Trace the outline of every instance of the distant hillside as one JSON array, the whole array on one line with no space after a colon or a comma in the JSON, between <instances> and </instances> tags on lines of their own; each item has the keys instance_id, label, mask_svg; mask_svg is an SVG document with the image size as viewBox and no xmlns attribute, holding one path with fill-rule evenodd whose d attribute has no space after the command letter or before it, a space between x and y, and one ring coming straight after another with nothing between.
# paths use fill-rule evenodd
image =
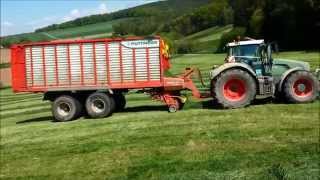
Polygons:
<instances>
[{"instance_id":1,"label":"distant hillside","mask_svg":"<svg viewBox=\"0 0 320 180\"><path fill-rule=\"evenodd\" d=\"M103 38L112 36L115 26L120 23L127 24L128 22L135 23L136 28L142 23L149 22L157 23L157 27L163 24L164 22L177 17L186 13L192 12L193 10L205 5L213 0L184 0L182 4L180 0L170 0L166 1L161 1L147 4L123 10L108 14L94 15L80 18L60 24L55 24L39 29L32 33L26 33L2 37L1 38L1 46L8 47L12 44L28 42L47 41L58 39L73 38ZM151 23L150 23L150 27L152 27Z\"/></svg>"},{"instance_id":2,"label":"distant hillside","mask_svg":"<svg viewBox=\"0 0 320 180\"><path fill-rule=\"evenodd\" d=\"M170 17L176 17L183 14L191 11L194 9L204 5L212 1L212 0L169 0L163 1L155 2L135 7L118 11L117 12L102 14L94 15L83 17L70 21L59 24L55 24L42 28L36 30L36 32L50 31L52 30L69 28L71 27L75 27L102 22L112 21L113 20L131 17L146 17L155 16L159 17L162 16L167 18Z\"/></svg>"},{"instance_id":3,"label":"distant hillside","mask_svg":"<svg viewBox=\"0 0 320 180\"><path fill-rule=\"evenodd\" d=\"M215 26L196 33L190 35L182 38L176 41L177 44L182 44L182 45L187 42L191 44L187 44L193 49L189 50L193 53L213 53L217 51L220 41L221 37L226 33L230 32L233 28L233 26L232 25L228 25L226 26Z\"/></svg>"}]
</instances>

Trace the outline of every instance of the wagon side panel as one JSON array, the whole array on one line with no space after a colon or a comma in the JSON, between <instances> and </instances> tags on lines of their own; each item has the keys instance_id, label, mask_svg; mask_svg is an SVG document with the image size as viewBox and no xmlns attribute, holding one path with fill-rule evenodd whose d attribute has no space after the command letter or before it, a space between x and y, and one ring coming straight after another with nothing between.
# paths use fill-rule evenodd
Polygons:
<instances>
[{"instance_id":1,"label":"wagon side panel","mask_svg":"<svg viewBox=\"0 0 320 180\"><path fill-rule=\"evenodd\" d=\"M162 73L160 49L160 39L156 39L118 40L106 39L99 41L73 41L61 43L35 44L27 45L24 52L25 60L24 68L26 72L25 75L27 89L34 91L76 90L99 89L109 88L114 89L120 88L125 89L155 87L162 86Z\"/></svg>"}]
</instances>

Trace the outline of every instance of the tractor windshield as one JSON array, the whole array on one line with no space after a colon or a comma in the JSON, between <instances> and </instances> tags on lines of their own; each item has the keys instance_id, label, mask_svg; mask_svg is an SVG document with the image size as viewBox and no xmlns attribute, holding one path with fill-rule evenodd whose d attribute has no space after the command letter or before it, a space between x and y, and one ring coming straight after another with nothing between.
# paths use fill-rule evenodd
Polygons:
<instances>
[{"instance_id":1,"label":"tractor windshield","mask_svg":"<svg viewBox=\"0 0 320 180\"><path fill-rule=\"evenodd\" d=\"M256 57L258 56L258 52L259 46L258 44L252 44L250 45L244 45L234 46L229 48L229 56L240 57Z\"/></svg>"}]
</instances>

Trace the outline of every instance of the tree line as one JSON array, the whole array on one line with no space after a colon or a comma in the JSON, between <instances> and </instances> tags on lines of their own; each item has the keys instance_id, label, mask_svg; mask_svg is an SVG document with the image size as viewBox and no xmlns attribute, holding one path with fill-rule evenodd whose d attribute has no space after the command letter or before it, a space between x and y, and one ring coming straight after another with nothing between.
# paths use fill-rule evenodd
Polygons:
<instances>
[{"instance_id":1,"label":"tree line","mask_svg":"<svg viewBox=\"0 0 320 180\"><path fill-rule=\"evenodd\" d=\"M319 38L320 23L319 22L320 14L319 10L320 6L320 1L316 0L230 0L229 2L234 10L234 25L237 27L242 27L246 28L245 34L257 38L264 38L269 41L277 41L282 48L288 50L311 49L316 49L319 47L317 41L314 39Z\"/></svg>"},{"instance_id":2,"label":"tree line","mask_svg":"<svg viewBox=\"0 0 320 180\"><path fill-rule=\"evenodd\" d=\"M130 34L137 35L142 35L161 34L173 41L193 33L215 26L222 26L228 24L234 24L234 29L230 32L224 34L221 38L218 51L221 51L223 46L229 41L233 40L238 35L247 36L254 38L263 38L269 41L274 41L278 43L283 50L302 50L309 49L313 50L318 48L318 41L314 39L319 37L320 28L319 15L320 1L314 0L213 0L209 3L191 12L175 18L170 18L170 12L166 13L169 17L164 19L152 17L148 17L138 21L134 21L124 22L114 26L114 33L121 35L126 35ZM182 47L183 51L192 51L192 42L185 42L175 45L178 49Z\"/></svg>"}]
</instances>

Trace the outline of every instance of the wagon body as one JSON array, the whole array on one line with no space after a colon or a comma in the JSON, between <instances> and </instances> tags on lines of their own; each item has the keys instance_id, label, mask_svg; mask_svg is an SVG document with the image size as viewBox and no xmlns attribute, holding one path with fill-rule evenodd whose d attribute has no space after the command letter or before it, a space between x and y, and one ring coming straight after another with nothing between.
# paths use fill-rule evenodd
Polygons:
<instances>
[{"instance_id":1,"label":"wagon body","mask_svg":"<svg viewBox=\"0 0 320 180\"><path fill-rule=\"evenodd\" d=\"M183 107L186 98L180 95L180 91L184 89L189 89L194 90L193 95L198 96L200 95L194 85L190 78L192 70L188 70L183 74L177 77L164 77L164 71L170 67L168 51L168 47L159 36L145 38L143 37L118 38L87 40L69 40L45 42L14 45L11 48L12 82L12 88L14 92L44 93L43 99L52 101L52 109L53 117L59 121L68 121L79 117L84 114L88 114L91 118L97 118L108 117L114 112L120 111L124 109L126 104L125 93L132 89L140 89L140 91L149 94L154 99L162 101L167 105L170 112L174 112Z\"/></svg>"},{"instance_id":2,"label":"wagon body","mask_svg":"<svg viewBox=\"0 0 320 180\"><path fill-rule=\"evenodd\" d=\"M58 41L35 43L16 45L11 48L12 64L12 87L15 92L32 92L65 91L92 90L99 89L121 89L152 88L164 86L164 71L169 65L168 58L164 55L163 42L160 37L145 38L133 37L135 38L119 39L75 40Z\"/></svg>"}]
</instances>

